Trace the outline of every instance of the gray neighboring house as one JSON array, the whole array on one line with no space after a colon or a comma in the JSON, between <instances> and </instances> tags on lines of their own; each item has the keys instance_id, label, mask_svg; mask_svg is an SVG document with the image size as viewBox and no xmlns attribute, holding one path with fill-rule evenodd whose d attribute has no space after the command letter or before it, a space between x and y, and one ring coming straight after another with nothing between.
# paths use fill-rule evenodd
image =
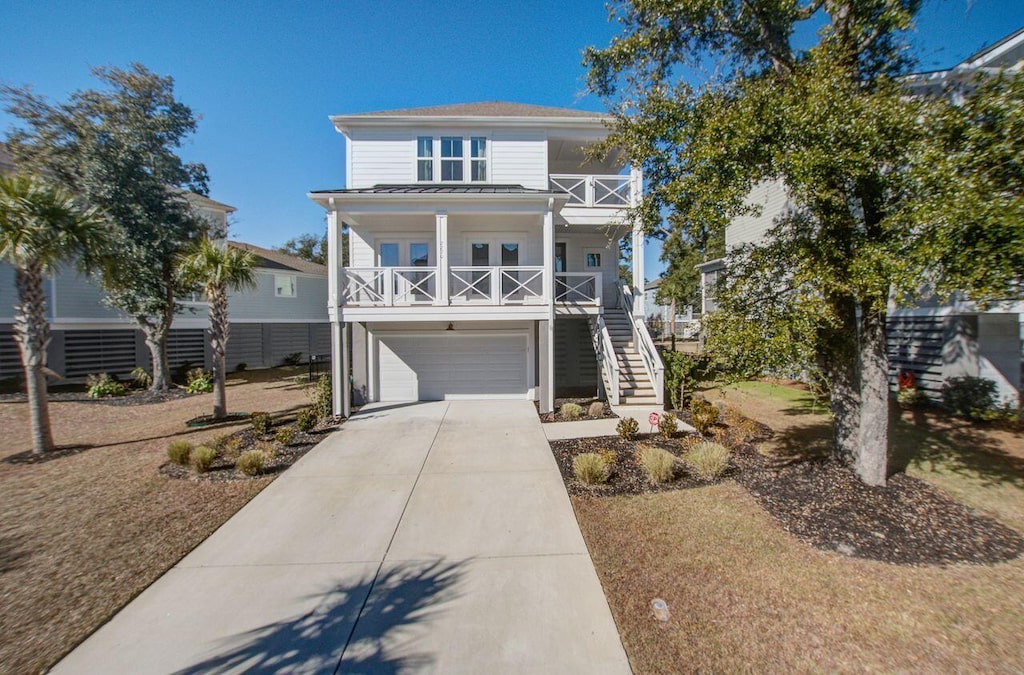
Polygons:
<instances>
[{"instance_id":1,"label":"gray neighboring house","mask_svg":"<svg viewBox=\"0 0 1024 675\"><path fill-rule=\"evenodd\" d=\"M932 398L939 398L943 382L950 378L960 376L980 377L994 381L997 386L997 396L1003 404L1019 404L1024 356L1024 301L1010 300L982 309L968 299L960 298L944 301L933 298L910 308L891 307L887 323L891 388L896 389L898 376L905 372L912 373L920 389ZM949 69L912 74L904 80L905 89L913 96L948 96L955 104L969 96L981 74L1019 71L1024 65L1024 32L1024 27ZM785 185L779 181L763 181L747 195L746 203L760 207L760 213L736 217L726 229L726 250L730 252L743 245L760 243L779 217L800 207L791 198ZM702 311L715 311L715 286L726 271L726 259L716 259L698 266L702 276Z\"/></svg>"},{"instance_id":2,"label":"gray neighboring house","mask_svg":"<svg viewBox=\"0 0 1024 675\"><path fill-rule=\"evenodd\" d=\"M648 323L656 322L660 327L660 338L670 335L670 322L674 319L676 326L676 335L686 339L693 337L693 333L699 325L699 315L695 320L693 306L677 306L675 314L673 318L671 304L662 304L658 302L658 294L663 278L659 277L645 285L645 305Z\"/></svg>"},{"instance_id":3,"label":"gray neighboring house","mask_svg":"<svg viewBox=\"0 0 1024 675\"><path fill-rule=\"evenodd\" d=\"M257 256L257 287L251 291L229 293L231 330L227 358L229 372L243 362L249 369L280 365L286 355L300 352L304 360L311 354L330 354L330 331L327 314L327 267L289 255L240 242L228 241L230 246L251 251ZM70 266L53 275L46 284L47 308L51 329L47 366L62 378L75 381L91 373L106 372L124 377L137 365L150 370L150 357L141 333L127 316L105 305L105 292L96 280L81 276ZM171 369L189 365L211 368L212 358L209 344L207 303L197 296L180 300L184 308L175 318L168 339L168 355ZM17 300L13 267L0 263L0 380L21 376L22 370L17 346L13 338L13 309ZM235 208L205 197L190 194L185 197L219 232L226 229L227 217Z\"/></svg>"}]
</instances>

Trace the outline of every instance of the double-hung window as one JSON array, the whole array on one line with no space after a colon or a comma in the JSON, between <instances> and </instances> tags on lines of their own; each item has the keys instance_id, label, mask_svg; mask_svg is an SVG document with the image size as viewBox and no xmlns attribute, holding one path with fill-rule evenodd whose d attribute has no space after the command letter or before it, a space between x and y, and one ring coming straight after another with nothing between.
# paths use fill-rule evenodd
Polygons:
<instances>
[{"instance_id":1,"label":"double-hung window","mask_svg":"<svg viewBox=\"0 0 1024 675\"><path fill-rule=\"evenodd\" d=\"M442 136L440 140L441 142L441 151L440 180L443 182L460 182L464 180L463 141L463 137L452 137Z\"/></svg>"},{"instance_id":2,"label":"double-hung window","mask_svg":"<svg viewBox=\"0 0 1024 675\"><path fill-rule=\"evenodd\" d=\"M421 182L486 182L488 178L488 138L481 137L442 136L438 138L427 136L418 136L416 140L416 181Z\"/></svg>"},{"instance_id":3,"label":"double-hung window","mask_svg":"<svg viewBox=\"0 0 1024 675\"><path fill-rule=\"evenodd\" d=\"M421 136L417 138L417 181L432 181L434 177L433 164L433 137L429 136Z\"/></svg>"},{"instance_id":4,"label":"double-hung window","mask_svg":"<svg viewBox=\"0 0 1024 675\"><path fill-rule=\"evenodd\" d=\"M486 137L472 137L470 140L470 180L474 182L482 182L487 180L487 141Z\"/></svg>"}]
</instances>

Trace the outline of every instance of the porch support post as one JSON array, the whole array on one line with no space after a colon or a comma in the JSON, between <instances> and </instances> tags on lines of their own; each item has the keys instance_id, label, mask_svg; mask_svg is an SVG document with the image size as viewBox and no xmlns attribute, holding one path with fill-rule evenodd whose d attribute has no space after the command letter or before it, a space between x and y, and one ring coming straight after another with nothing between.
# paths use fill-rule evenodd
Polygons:
<instances>
[{"instance_id":1,"label":"porch support post","mask_svg":"<svg viewBox=\"0 0 1024 675\"><path fill-rule=\"evenodd\" d=\"M436 303L446 307L449 303L449 267L447 212L437 212L436 217L436 261L438 272L436 283L437 297Z\"/></svg>"},{"instance_id":2,"label":"porch support post","mask_svg":"<svg viewBox=\"0 0 1024 675\"><path fill-rule=\"evenodd\" d=\"M642 224L634 222L632 234L632 273L633 315L641 319L645 316L644 299L645 282L644 277L644 233ZM642 187L642 174L640 169L635 167L630 169L630 206L634 207L639 204Z\"/></svg>"},{"instance_id":3,"label":"porch support post","mask_svg":"<svg viewBox=\"0 0 1024 675\"><path fill-rule=\"evenodd\" d=\"M554 247L553 218L554 200L549 198L548 207L543 216L543 246L544 264L543 287L548 316L548 320L540 323L541 330L546 332L545 339L539 340L546 352L546 358L541 360L546 371L545 377L539 378L542 384L540 412L551 412L554 408L554 324L555 316L554 293Z\"/></svg>"},{"instance_id":4,"label":"porch support post","mask_svg":"<svg viewBox=\"0 0 1024 675\"><path fill-rule=\"evenodd\" d=\"M351 406L351 393L348 381L349 367L347 326L344 322L332 321L331 326L332 357L331 368L332 402L333 414L348 418L350 414Z\"/></svg>"},{"instance_id":5,"label":"porch support post","mask_svg":"<svg viewBox=\"0 0 1024 675\"><path fill-rule=\"evenodd\" d=\"M338 225L338 213L334 209L334 201L333 197L330 201L330 207L327 213L328 267L328 305L327 310L329 318L332 322L339 321L338 311L341 291L340 285L344 278L341 272L341 262L340 247L342 234Z\"/></svg>"}]
</instances>

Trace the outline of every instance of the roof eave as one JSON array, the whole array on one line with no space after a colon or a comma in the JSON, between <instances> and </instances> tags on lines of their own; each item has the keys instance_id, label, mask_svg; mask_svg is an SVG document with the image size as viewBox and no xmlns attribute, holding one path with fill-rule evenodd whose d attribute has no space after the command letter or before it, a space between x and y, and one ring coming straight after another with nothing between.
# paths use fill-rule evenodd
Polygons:
<instances>
[{"instance_id":1,"label":"roof eave","mask_svg":"<svg viewBox=\"0 0 1024 675\"><path fill-rule=\"evenodd\" d=\"M430 202L463 201L538 201L550 199L563 202L568 201L569 195L565 193L553 192L519 193L386 193L340 192L310 192L306 194L308 198L326 208L330 207L331 200L338 202L355 202L367 200L387 202L387 201L408 202L425 201Z\"/></svg>"},{"instance_id":2,"label":"roof eave","mask_svg":"<svg viewBox=\"0 0 1024 675\"><path fill-rule=\"evenodd\" d=\"M383 116L335 115L328 117L337 130L343 134L354 128L429 126L433 127L492 126L526 128L550 128L569 129L573 128L598 129L607 129L606 124L613 121L612 117L596 113L591 117L523 116L460 116L456 115L434 116L407 115Z\"/></svg>"}]
</instances>

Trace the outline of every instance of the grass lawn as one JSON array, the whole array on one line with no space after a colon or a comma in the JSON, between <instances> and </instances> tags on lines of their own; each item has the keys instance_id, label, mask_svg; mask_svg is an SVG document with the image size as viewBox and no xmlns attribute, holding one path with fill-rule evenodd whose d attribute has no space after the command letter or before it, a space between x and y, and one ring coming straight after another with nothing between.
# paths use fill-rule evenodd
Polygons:
<instances>
[{"instance_id":1,"label":"grass lawn","mask_svg":"<svg viewBox=\"0 0 1024 675\"><path fill-rule=\"evenodd\" d=\"M703 488L626 497L573 497L573 502L633 666L637 673L712 671L962 671L1019 672L1024 666L1024 559L991 566L903 567L818 550L787 535L744 489L732 481ZM1024 441L1019 434L950 420L934 412L893 410L892 454L910 475L926 480L959 500L1019 530L1024 528ZM762 383L745 383L705 393L711 399L721 398L777 431L767 448L780 453L823 448L829 433L828 419L806 391ZM664 626L654 619L649 603L655 596L667 600L672 617Z\"/></svg>"},{"instance_id":2,"label":"grass lawn","mask_svg":"<svg viewBox=\"0 0 1024 675\"><path fill-rule=\"evenodd\" d=\"M156 404L122 407L83 402L51 402L50 409L57 444L93 446L81 453L37 464L0 464L0 636L0 672L37 672L54 663L217 528L271 481L270 477L238 482L204 482L170 479L157 471L166 460L167 443L178 437L197 443L240 428L245 424L187 431L183 421L212 411L212 395L206 394ZM306 387L290 379L305 368L282 368L236 374L228 379L229 410L282 412L298 410L309 405ZM27 404L2 400L0 404L0 459L30 449Z\"/></svg>"}]
</instances>

